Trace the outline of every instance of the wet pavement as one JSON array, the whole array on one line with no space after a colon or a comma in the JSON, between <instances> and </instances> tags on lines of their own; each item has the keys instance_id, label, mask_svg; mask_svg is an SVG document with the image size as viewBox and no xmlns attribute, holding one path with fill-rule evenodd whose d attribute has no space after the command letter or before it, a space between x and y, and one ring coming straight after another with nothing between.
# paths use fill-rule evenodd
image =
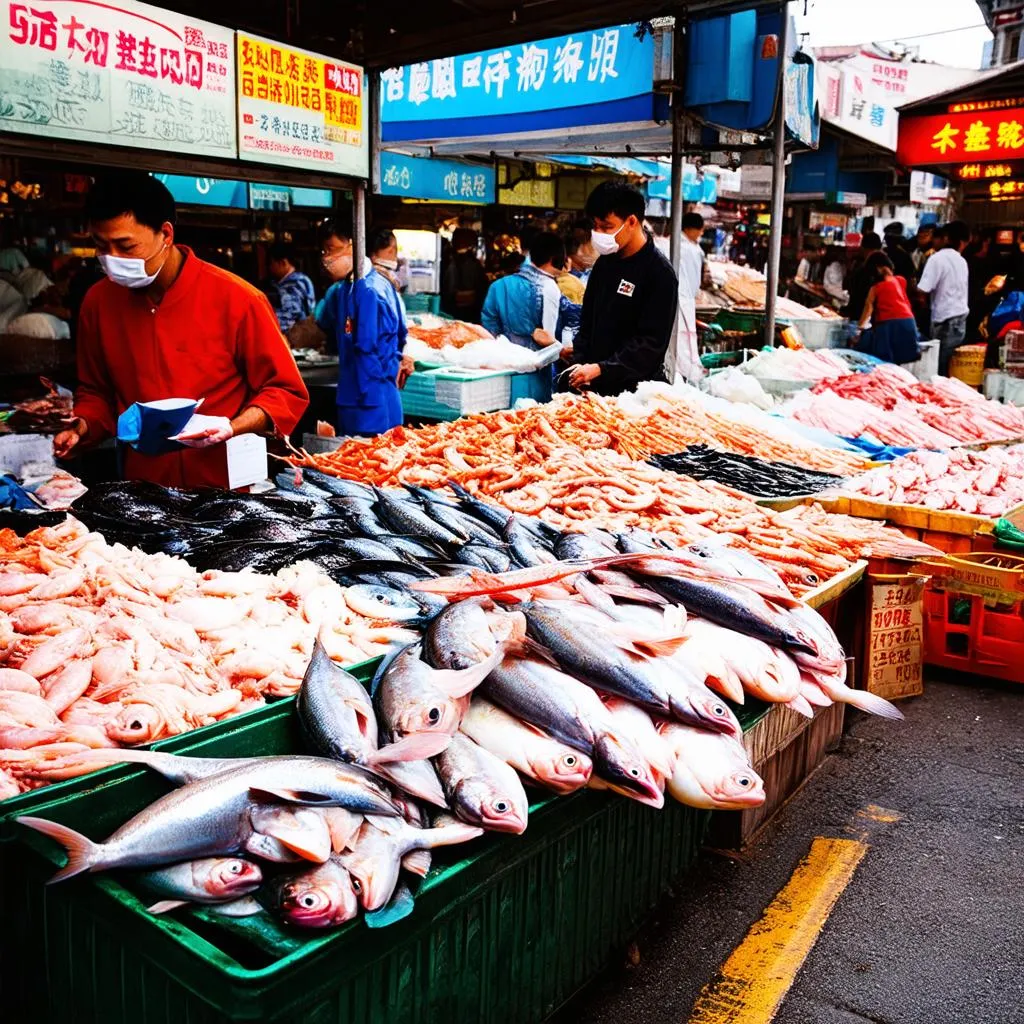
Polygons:
<instances>
[{"instance_id":1,"label":"wet pavement","mask_svg":"<svg viewBox=\"0 0 1024 1024\"><path fill-rule=\"evenodd\" d=\"M780 1024L1021 1024L1024 1012L1024 687L1001 683L963 684L928 680L924 697L901 702L908 720L899 724L848 711L848 729L840 747L743 852L735 857L708 851L659 909L620 962L553 1019L562 1024L684 1024L698 996L787 881L816 836L864 838L869 848L774 1018ZM899 820L874 822L863 837L864 808L875 806L894 812Z\"/></svg>"}]
</instances>

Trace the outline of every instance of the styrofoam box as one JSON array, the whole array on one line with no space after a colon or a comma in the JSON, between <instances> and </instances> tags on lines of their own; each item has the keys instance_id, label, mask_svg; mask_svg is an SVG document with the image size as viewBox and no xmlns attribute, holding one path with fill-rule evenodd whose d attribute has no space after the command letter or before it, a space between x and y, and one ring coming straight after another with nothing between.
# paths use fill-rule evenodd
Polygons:
<instances>
[{"instance_id":1,"label":"styrofoam box","mask_svg":"<svg viewBox=\"0 0 1024 1024\"><path fill-rule=\"evenodd\" d=\"M918 343L921 355L916 362L906 364L906 368L920 381L928 381L939 373L939 340L924 340Z\"/></svg>"},{"instance_id":2,"label":"styrofoam box","mask_svg":"<svg viewBox=\"0 0 1024 1024\"><path fill-rule=\"evenodd\" d=\"M0 473L11 473L18 477L25 464L43 464L53 467L55 464L52 439L49 435L35 434L9 434L0 436Z\"/></svg>"},{"instance_id":3,"label":"styrofoam box","mask_svg":"<svg viewBox=\"0 0 1024 1024\"><path fill-rule=\"evenodd\" d=\"M1007 404L1012 404L1018 406L1024 406L1024 379L1010 377L1006 377L1004 382L1003 397L1003 401Z\"/></svg>"},{"instance_id":4,"label":"styrofoam box","mask_svg":"<svg viewBox=\"0 0 1024 1024\"><path fill-rule=\"evenodd\" d=\"M983 391L985 398L998 401L1003 399L1007 375L1000 370L992 369L986 369L984 372Z\"/></svg>"}]
</instances>

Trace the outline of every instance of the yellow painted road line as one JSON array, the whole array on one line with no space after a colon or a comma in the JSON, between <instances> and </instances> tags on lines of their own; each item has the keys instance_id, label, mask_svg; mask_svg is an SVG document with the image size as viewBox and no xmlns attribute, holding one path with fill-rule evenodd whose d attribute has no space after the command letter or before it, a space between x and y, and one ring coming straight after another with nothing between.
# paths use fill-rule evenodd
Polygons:
<instances>
[{"instance_id":1,"label":"yellow painted road line","mask_svg":"<svg viewBox=\"0 0 1024 1024\"><path fill-rule=\"evenodd\" d=\"M808 854L800 863L789 880L724 964L718 977L704 988L693 1009L688 1024L769 1024L794 981L798 972L814 945L838 898L849 883L869 847L857 840L818 837L813 840Z\"/></svg>"}]
</instances>

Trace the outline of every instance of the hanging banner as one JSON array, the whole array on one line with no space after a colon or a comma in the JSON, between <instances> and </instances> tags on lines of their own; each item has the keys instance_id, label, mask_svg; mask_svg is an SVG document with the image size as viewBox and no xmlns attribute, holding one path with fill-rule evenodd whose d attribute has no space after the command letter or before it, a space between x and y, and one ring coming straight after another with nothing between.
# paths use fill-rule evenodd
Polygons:
<instances>
[{"instance_id":1,"label":"hanging banner","mask_svg":"<svg viewBox=\"0 0 1024 1024\"><path fill-rule=\"evenodd\" d=\"M0 130L96 143L157 149L168 153L236 158L234 33L229 29L130 0L99 3L88 0L32 0L28 3L0 1Z\"/></svg>"},{"instance_id":2,"label":"hanging banner","mask_svg":"<svg viewBox=\"0 0 1024 1024\"><path fill-rule=\"evenodd\" d=\"M493 167L480 164L469 164L448 160L414 157L383 151L380 156L380 194L398 196L424 200L433 200L485 205L495 203L495 172Z\"/></svg>"},{"instance_id":3,"label":"hanging banner","mask_svg":"<svg viewBox=\"0 0 1024 1024\"><path fill-rule=\"evenodd\" d=\"M238 94L238 142L240 158L260 162L365 178L369 176L368 144L363 97L363 70L357 66L240 32L237 36Z\"/></svg>"},{"instance_id":4,"label":"hanging banner","mask_svg":"<svg viewBox=\"0 0 1024 1024\"><path fill-rule=\"evenodd\" d=\"M384 70L381 76L383 141L465 137L567 126L653 118L654 43L649 33L641 40L636 37L634 26L625 25Z\"/></svg>"}]
</instances>

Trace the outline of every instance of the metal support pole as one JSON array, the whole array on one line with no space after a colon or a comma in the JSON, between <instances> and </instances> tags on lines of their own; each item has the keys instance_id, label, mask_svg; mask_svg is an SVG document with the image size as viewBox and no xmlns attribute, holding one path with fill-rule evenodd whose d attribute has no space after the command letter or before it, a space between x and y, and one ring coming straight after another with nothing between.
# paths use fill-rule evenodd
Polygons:
<instances>
[{"instance_id":1,"label":"metal support pole","mask_svg":"<svg viewBox=\"0 0 1024 1024\"><path fill-rule=\"evenodd\" d=\"M380 190L381 113L380 102L380 73L377 69L368 73L367 99L369 140L369 187L371 195L379 194Z\"/></svg>"},{"instance_id":2,"label":"metal support pole","mask_svg":"<svg viewBox=\"0 0 1024 1024\"><path fill-rule=\"evenodd\" d=\"M785 190L785 130L786 126L785 75L787 56L789 21L788 2L784 2L780 8L781 22L778 40L778 51L779 59L776 89L776 106L773 131L773 164L770 229L768 255L765 309L765 345L774 345L776 310L779 283Z\"/></svg>"},{"instance_id":3,"label":"metal support pole","mask_svg":"<svg viewBox=\"0 0 1024 1024\"><path fill-rule=\"evenodd\" d=\"M670 260L678 279L680 273L682 233L681 225L683 212L682 188L683 172L683 112L680 92L676 92L673 97L672 118L671 183L670 194L671 210L670 233Z\"/></svg>"},{"instance_id":4,"label":"metal support pole","mask_svg":"<svg viewBox=\"0 0 1024 1024\"><path fill-rule=\"evenodd\" d=\"M367 232L365 202L365 185L361 182L354 186L353 193L353 260L354 278L358 280L364 276L363 269L363 264L366 254L366 240Z\"/></svg>"}]
</instances>

